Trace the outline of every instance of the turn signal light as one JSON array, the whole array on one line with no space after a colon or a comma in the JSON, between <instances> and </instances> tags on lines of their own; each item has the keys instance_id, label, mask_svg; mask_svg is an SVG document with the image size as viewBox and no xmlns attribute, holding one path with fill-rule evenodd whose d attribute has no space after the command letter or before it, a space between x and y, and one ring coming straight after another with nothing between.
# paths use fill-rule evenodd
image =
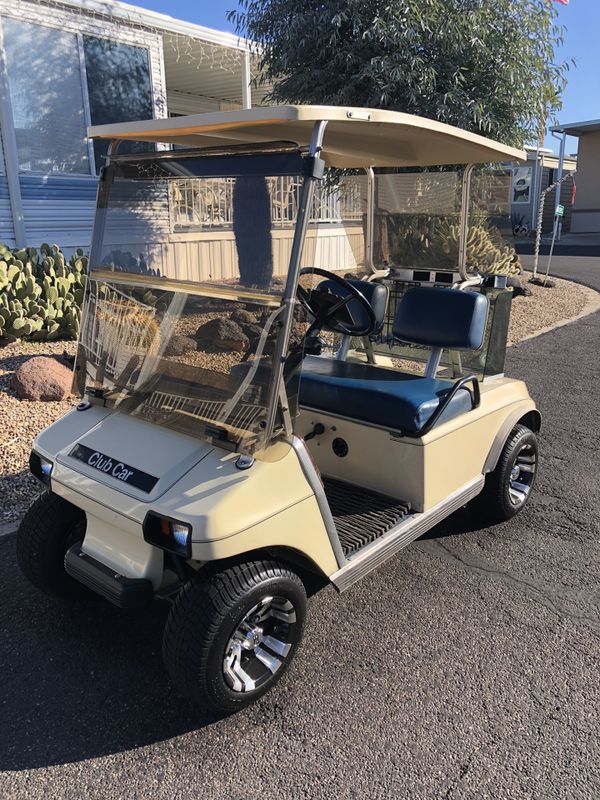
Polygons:
<instances>
[{"instance_id":1,"label":"turn signal light","mask_svg":"<svg viewBox=\"0 0 600 800\"><path fill-rule=\"evenodd\" d=\"M170 518L161 516L153 512L148 512L143 524L144 540L153 545L186 558L191 557L191 537L192 529L190 525Z\"/></svg>"}]
</instances>

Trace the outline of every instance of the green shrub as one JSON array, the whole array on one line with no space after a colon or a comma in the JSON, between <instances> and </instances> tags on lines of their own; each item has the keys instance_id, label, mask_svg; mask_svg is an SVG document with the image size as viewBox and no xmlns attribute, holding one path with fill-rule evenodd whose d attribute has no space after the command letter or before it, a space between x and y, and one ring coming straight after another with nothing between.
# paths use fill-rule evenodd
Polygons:
<instances>
[{"instance_id":1,"label":"green shrub","mask_svg":"<svg viewBox=\"0 0 600 800\"><path fill-rule=\"evenodd\" d=\"M80 249L67 261L57 245L42 244L39 252L34 248L12 249L0 243L0 339L12 341L22 338L34 340L52 340L64 338L76 338L79 331L88 259Z\"/></svg>"}]
</instances>

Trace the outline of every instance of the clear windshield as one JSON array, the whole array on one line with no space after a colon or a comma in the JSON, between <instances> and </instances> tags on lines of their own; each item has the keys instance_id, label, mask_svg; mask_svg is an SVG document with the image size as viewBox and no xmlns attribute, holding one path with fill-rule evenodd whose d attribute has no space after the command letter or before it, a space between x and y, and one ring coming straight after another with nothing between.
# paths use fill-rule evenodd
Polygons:
<instances>
[{"instance_id":1,"label":"clear windshield","mask_svg":"<svg viewBox=\"0 0 600 800\"><path fill-rule=\"evenodd\" d=\"M144 277L148 281L155 279L221 286L229 295L233 289L254 290L281 296L285 287L302 180L302 158L296 153L267 156L187 157L174 158L168 153L161 158L120 161L111 166L97 218L91 261L92 271L127 273Z\"/></svg>"},{"instance_id":2,"label":"clear windshield","mask_svg":"<svg viewBox=\"0 0 600 800\"><path fill-rule=\"evenodd\" d=\"M78 391L101 395L109 406L156 423L211 440L219 439L246 452L257 452L264 445L270 406L278 404L278 392L273 391L273 358L281 331L287 275L302 182L300 154L294 153L269 156L197 158L186 156L121 161L112 166L101 190L92 251L88 297L82 327L76 373ZM303 263L314 266L315 246L303 250Z\"/></svg>"},{"instance_id":3,"label":"clear windshield","mask_svg":"<svg viewBox=\"0 0 600 800\"><path fill-rule=\"evenodd\" d=\"M205 438L232 442L240 449L253 453L261 444L266 422L271 378L271 364L282 306L277 303L246 303L242 306L236 301L169 290L146 289L129 283L114 283L92 280L89 284L90 295L81 333L76 374L78 390L102 394L107 405L149 421Z\"/></svg>"}]
</instances>

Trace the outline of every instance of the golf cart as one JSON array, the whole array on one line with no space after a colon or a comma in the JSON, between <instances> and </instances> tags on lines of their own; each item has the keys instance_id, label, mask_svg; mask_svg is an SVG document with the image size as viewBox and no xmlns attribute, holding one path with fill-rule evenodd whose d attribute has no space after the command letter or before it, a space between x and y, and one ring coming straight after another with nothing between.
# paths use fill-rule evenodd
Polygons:
<instances>
[{"instance_id":1,"label":"golf cart","mask_svg":"<svg viewBox=\"0 0 600 800\"><path fill-rule=\"evenodd\" d=\"M540 416L523 382L503 377L511 294L502 280L469 264L468 238L483 211L471 201L474 165L526 158L520 151L440 123L400 113L352 108L282 106L92 127L90 137L110 140L108 164L101 172L85 304L74 374L80 404L36 437L30 460L31 471L47 487L25 515L17 539L19 566L34 585L50 593L73 596L85 586L122 608L136 608L159 598L173 600L164 635L164 664L177 687L192 700L223 713L237 710L258 698L282 676L300 644L308 594L329 583L342 592L466 503L477 503L482 520L505 520L517 514L529 500L535 477Z\"/></svg>"}]
</instances>

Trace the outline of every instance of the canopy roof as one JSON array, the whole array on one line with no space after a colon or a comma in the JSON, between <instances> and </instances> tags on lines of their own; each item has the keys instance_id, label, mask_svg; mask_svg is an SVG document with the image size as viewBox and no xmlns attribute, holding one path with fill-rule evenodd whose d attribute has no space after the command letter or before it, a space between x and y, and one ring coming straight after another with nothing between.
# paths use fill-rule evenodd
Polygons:
<instances>
[{"instance_id":1,"label":"canopy roof","mask_svg":"<svg viewBox=\"0 0 600 800\"><path fill-rule=\"evenodd\" d=\"M362 167L408 167L526 160L525 152L446 124L409 114L373 109L326 106L273 106L97 126L90 127L88 134L91 138L117 139L178 144L196 147L216 147L273 142L291 142L302 147L309 145L315 121L327 120L322 155L328 166L341 168Z\"/></svg>"},{"instance_id":2,"label":"canopy roof","mask_svg":"<svg viewBox=\"0 0 600 800\"><path fill-rule=\"evenodd\" d=\"M589 133L600 131L600 119L578 122L568 123L551 127L550 131L563 132L573 136L580 136Z\"/></svg>"}]
</instances>

